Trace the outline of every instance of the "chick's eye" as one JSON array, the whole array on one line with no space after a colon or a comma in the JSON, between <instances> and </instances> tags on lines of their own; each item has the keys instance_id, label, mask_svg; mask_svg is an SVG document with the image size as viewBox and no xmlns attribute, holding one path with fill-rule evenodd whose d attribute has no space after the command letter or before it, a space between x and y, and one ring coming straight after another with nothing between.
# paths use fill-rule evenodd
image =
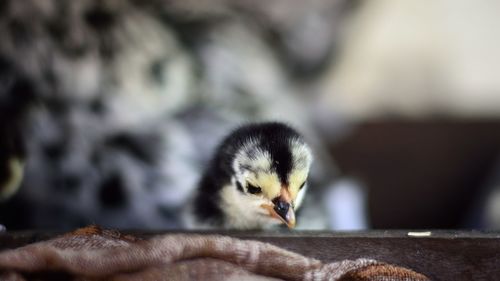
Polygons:
<instances>
[{"instance_id":1,"label":"chick's eye","mask_svg":"<svg viewBox=\"0 0 500 281\"><path fill-rule=\"evenodd\" d=\"M249 183L247 183L247 189L249 193L254 194L258 194L262 192L261 188L253 185Z\"/></svg>"},{"instance_id":2,"label":"chick's eye","mask_svg":"<svg viewBox=\"0 0 500 281\"><path fill-rule=\"evenodd\" d=\"M299 190L303 188L305 186L306 182L305 181L300 185Z\"/></svg>"}]
</instances>

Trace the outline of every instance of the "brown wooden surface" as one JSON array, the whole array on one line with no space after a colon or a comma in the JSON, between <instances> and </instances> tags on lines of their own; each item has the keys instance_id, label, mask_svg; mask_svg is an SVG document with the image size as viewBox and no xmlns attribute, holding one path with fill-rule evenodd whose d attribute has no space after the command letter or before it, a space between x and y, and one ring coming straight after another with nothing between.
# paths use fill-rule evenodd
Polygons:
<instances>
[{"instance_id":1,"label":"brown wooden surface","mask_svg":"<svg viewBox=\"0 0 500 281\"><path fill-rule=\"evenodd\" d=\"M324 262L328 262L345 259L370 258L411 268L428 276L433 280L500 280L500 233L472 232L432 232L431 237L409 237L406 231L369 231L367 232L203 232L209 234L222 234L244 239L252 239L267 242L310 257L314 257ZM51 238L59 233L53 232L14 232L0 234L0 250L18 247L33 242ZM135 231L126 232L143 237L149 237L159 233Z\"/></svg>"}]
</instances>

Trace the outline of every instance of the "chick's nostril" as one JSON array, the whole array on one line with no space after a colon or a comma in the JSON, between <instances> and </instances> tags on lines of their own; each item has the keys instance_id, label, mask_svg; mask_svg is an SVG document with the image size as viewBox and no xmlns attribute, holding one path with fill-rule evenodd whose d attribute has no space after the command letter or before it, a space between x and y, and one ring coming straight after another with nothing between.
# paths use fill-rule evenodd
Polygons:
<instances>
[{"instance_id":1,"label":"chick's nostril","mask_svg":"<svg viewBox=\"0 0 500 281\"><path fill-rule=\"evenodd\" d=\"M281 211L287 211L289 207L289 204L281 201L280 200L276 206L277 209Z\"/></svg>"},{"instance_id":2,"label":"chick's nostril","mask_svg":"<svg viewBox=\"0 0 500 281\"><path fill-rule=\"evenodd\" d=\"M274 205L274 209L278 215L279 215L283 218L286 219L286 216L290 207L290 204L286 202L279 200L273 200Z\"/></svg>"}]
</instances>

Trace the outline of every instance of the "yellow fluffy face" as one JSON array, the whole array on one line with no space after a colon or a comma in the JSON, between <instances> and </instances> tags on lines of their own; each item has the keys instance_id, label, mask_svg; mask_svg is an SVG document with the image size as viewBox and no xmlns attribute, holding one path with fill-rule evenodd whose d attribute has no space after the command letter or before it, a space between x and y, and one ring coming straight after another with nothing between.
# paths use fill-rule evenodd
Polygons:
<instances>
[{"instance_id":1,"label":"yellow fluffy face","mask_svg":"<svg viewBox=\"0 0 500 281\"><path fill-rule=\"evenodd\" d=\"M249 191L249 185L260 188L261 192L254 194L247 194L271 201L276 198L286 190L295 207L300 206L301 196L301 192L307 179L310 165L312 161L311 153L308 147L302 142L290 143L290 150L292 157L292 165L287 177L286 183L283 183L273 166L272 160L268 152L259 149L257 145L250 143L239 153L234 162L233 166L236 171L237 178L235 180L241 184L245 191ZM247 151L253 151L250 157Z\"/></svg>"},{"instance_id":2,"label":"yellow fluffy face","mask_svg":"<svg viewBox=\"0 0 500 281\"><path fill-rule=\"evenodd\" d=\"M282 191L282 188L286 188L290 194L292 201L295 202L298 195L301 187L307 179L308 169L303 169L301 170L294 170L290 173L288 186L282 186L277 173L269 171L262 171L255 173L249 173L246 178L246 182L256 187L260 187L262 190L262 194L257 196L262 196L268 200L272 200L280 195Z\"/></svg>"},{"instance_id":3,"label":"yellow fluffy face","mask_svg":"<svg viewBox=\"0 0 500 281\"><path fill-rule=\"evenodd\" d=\"M228 227L242 229L266 228L281 224L285 224L291 228L295 226L295 212L301 205L307 186L306 182L312 160L312 154L307 145L299 140L292 139L283 147L273 147L274 156L257 140L252 140L246 143L235 156L232 165L234 173L231 179L231 183L224 187L221 193L222 203L222 209L225 213ZM292 206L289 210L287 206Z\"/></svg>"}]
</instances>

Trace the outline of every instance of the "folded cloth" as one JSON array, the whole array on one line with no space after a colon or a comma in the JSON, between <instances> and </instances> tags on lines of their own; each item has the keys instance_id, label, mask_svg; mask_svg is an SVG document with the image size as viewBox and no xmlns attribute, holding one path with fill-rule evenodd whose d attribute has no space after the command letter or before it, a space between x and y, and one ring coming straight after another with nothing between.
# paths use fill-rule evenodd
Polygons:
<instances>
[{"instance_id":1,"label":"folded cloth","mask_svg":"<svg viewBox=\"0 0 500 281\"><path fill-rule=\"evenodd\" d=\"M0 280L175 280L343 280L412 281L430 280L425 276L408 269L368 259L347 260L326 264L318 260L306 257L266 243L238 239L217 235L181 234L158 235L149 239L142 239L110 230L104 230L95 226L89 226L50 240L39 242L18 248L0 252Z\"/></svg>"}]
</instances>

